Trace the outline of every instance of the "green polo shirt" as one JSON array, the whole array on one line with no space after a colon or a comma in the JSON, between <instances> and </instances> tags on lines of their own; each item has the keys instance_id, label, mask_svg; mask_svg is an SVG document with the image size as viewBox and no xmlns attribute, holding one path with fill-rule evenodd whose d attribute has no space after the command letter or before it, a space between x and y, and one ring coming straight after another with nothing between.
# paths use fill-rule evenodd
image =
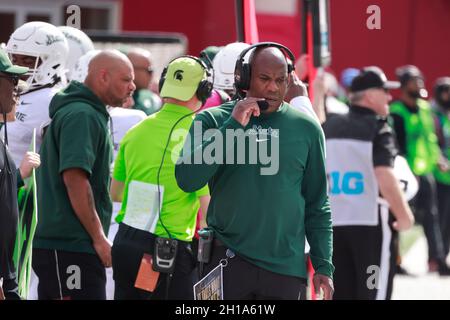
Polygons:
<instances>
[{"instance_id":1,"label":"green polo shirt","mask_svg":"<svg viewBox=\"0 0 450 320\"><path fill-rule=\"evenodd\" d=\"M133 181L137 181L157 185L157 176L164 152L164 162L160 172L159 182L164 191L160 218L156 226L155 235L163 237L169 236L161 224L161 219L173 238L184 241L191 241L195 231L197 213L200 207L199 196L208 195L209 191L207 185L194 192L185 192L178 187L175 177L175 163L181 150L193 119L192 111L185 107L173 104L164 104L160 111L150 116L128 131L122 140L114 166L113 179L125 183L122 206L115 221L120 222L124 219L127 206L129 184ZM172 133L170 141L166 148L167 141L172 128L177 123Z\"/></svg>"}]
</instances>

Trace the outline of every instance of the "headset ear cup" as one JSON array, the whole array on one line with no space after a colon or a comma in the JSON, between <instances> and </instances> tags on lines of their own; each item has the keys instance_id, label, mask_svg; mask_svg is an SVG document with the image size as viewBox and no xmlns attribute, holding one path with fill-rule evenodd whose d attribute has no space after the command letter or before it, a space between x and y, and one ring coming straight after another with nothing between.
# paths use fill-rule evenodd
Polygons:
<instances>
[{"instance_id":1,"label":"headset ear cup","mask_svg":"<svg viewBox=\"0 0 450 320\"><path fill-rule=\"evenodd\" d=\"M294 67L292 63L288 63L288 74L290 74L293 70L294 72Z\"/></svg>"},{"instance_id":2,"label":"headset ear cup","mask_svg":"<svg viewBox=\"0 0 450 320\"><path fill-rule=\"evenodd\" d=\"M210 97L212 90L213 87L211 82L208 80L202 80L199 85L197 90L196 93L197 98L204 104L209 97Z\"/></svg>"},{"instance_id":3,"label":"headset ear cup","mask_svg":"<svg viewBox=\"0 0 450 320\"><path fill-rule=\"evenodd\" d=\"M197 99L201 101L203 105L206 99L205 96L205 80L202 80L199 84L197 89L196 94Z\"/></svg>"},{"instance_id":4,"label":"headset ear cup","mask_svg":"<svg viewBox=\"0 0 450 320\"><path fill-rule=\"evenodd\" d=\"M242 62L239 58L236 62L234 73L234 85L237 92L241 90L241 82L242 66Z\"/></svg>"},{"instance_id":5,"label":"headset ear cup","mask_svg":"<svg viewBox=\"0 0 450 320\"><path fill-rule=\"evenodd\" d=\"M241 82L241 89L244 90L249 90L250 88L251 72L251 68L249 63L245 63L242 65Z\"/></svg>"}]
</instances>

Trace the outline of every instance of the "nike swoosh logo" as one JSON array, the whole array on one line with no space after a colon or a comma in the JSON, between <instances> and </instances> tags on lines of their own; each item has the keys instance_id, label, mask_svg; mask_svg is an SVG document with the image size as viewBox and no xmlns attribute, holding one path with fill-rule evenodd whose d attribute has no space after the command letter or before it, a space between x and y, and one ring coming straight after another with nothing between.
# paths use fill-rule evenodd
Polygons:
<instances>
[{"instance_id":1,"label":"nike swoosh logo","mask_svg":"<svg viewBox=\"0 0 450 320\"><path fill-rule=\"evenodd\" d=\"M28 102L23 101L22 100L21 105L28 105L33 104Z\"/></svg>"},{"instance_id":2,"label":"nike swoosh logo","mask_svg":"<svg viewBox=\"0 0 450 320\"><path fill-rule=\"evenodd\" d=\"M270 139L256 139L256 142L262 142L267 141Z\"/></svg>"}]
</instances>

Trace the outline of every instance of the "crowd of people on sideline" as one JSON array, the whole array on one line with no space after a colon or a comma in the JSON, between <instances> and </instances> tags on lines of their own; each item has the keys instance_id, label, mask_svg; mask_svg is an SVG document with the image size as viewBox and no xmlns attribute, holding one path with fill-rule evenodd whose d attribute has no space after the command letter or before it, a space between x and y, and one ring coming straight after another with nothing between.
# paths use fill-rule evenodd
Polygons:
<instances>
[{"instance_id":1,"label":"crowd of people on sideline","mask_svg":"<svg viewBox=\"0 0 450 320\"><path fill-rule=\"evenodd\" d=\"M89 37L79 29L36 21L18 27L0 51L0 299L125 300L201 299L194 289L206 274L221 277L220 299L307 299L307 287L312 287L327 300L386 300L392 297L394 275L402 271L398 233L408 230L416 223L422 225L428 246L428 271L450 276L450 268L446 263L450 242L450 77L437 78L429 101L423 73L413 64L397 68L395 81L390 81L380 67L346 68L338 81L331 71L320 69L308 89L308 55L296 58L289 48L274 42L248 44L237 42L221 47L209 46L196 56L176 56L165 65L162 75L155 75L155 57L142 47L97 50ZM36 202L28 206L23 194L36 192ZM31 233L30 243L23 245L21 229ZM399 99L392 100L392 89L400 89ZM28 258L32 268L26 270Z\"/></svg>"}]
</instances>

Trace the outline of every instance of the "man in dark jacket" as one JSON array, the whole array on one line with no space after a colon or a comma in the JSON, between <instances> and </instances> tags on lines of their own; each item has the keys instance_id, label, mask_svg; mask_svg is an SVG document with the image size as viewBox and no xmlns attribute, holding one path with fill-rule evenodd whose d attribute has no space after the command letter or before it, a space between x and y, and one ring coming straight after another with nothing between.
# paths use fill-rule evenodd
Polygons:
<instances>
[{"instance_id":1,"label":"man in dark jacket","mask_svg":"<svg viewBox=\"0 0 450 320\"><path fill-rule=\"evenodd\" d=\"M106 299L105 289L106 279L104 267L111 267L111 244L107 237L112 210L112 205L109 195L109 169L112 158L112 145L108 130L109 116L105 105L121 106L135 89L133 68L127 57L117 51L103 51L93 58L89 65L88 75L84 83L71 82L67 88L55 95L50 105L50 116L52 120L41 148L41 154L44 164L38 174L38 180L41 186L38 191L39 221L34 242L33 261L33 268L39 278L38 294L40 299Z\"/></svg>"},{"instance_id":2,"label":"man in dark jacket","mask_svg":"<svg viewBox=\"0 0 450 320\"><path fill-rule=\"evenodd\" d=\"M15 267L13 260L13 255L18 219L17 188L16 167L7 149L7 141L0 140L0 279L3 279L3 283L0 282L0 299L19 299ZM1 48L0 51L0 122L7 122L7 115L13 111L18 101L18 88L19 76L27 72L28 68L24 67L14 66Z\"/></svg>"}]
</instances>

